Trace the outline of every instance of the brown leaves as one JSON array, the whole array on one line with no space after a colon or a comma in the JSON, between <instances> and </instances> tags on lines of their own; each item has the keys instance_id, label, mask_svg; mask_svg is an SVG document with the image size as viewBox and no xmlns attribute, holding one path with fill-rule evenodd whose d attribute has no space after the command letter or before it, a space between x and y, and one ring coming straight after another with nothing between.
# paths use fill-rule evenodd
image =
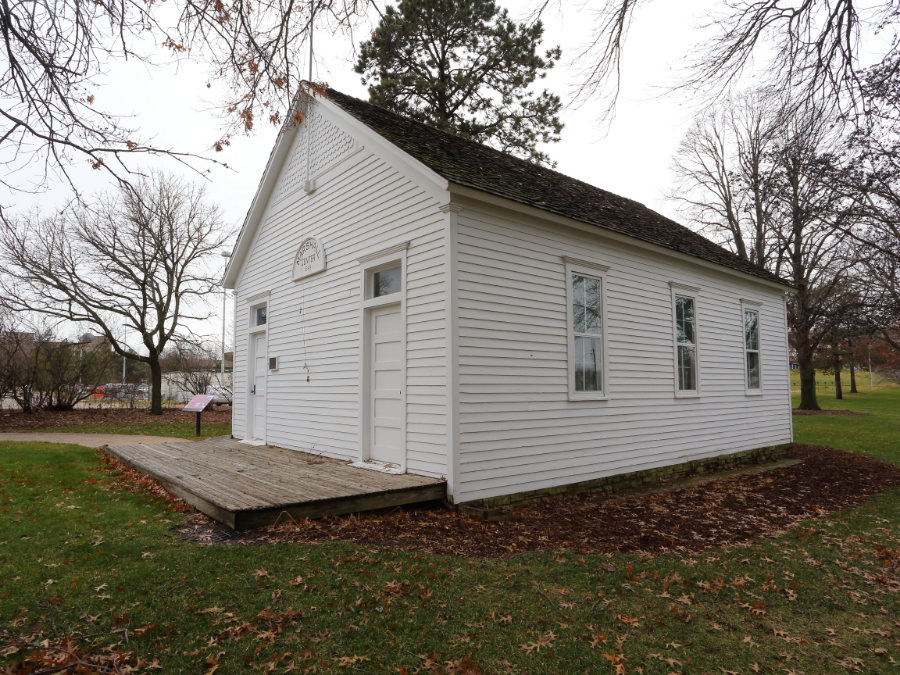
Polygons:
<instances>
[{"instance_id":1,"label":"brown leaves","mask_svg":"<svg viewBox=\"0 0 900 675\"><path fill-rule=\"evenodd\" d=\"M29 673L34 672L61 672L65 671L83 673L97 672L106 673L132 673L137 670L133 652L123 652L118 644L101 650L98 645L78 641L70 637L59 640L45 639L38 643L4 632L3 637L9 643L4 650L5 656L24 651L25 657L12 669L3 672ZM152 667L157 669L158 663Z\"/></svg>"},{"instance_id":2,"label":"brown leaves","mask_svg":"<svg viewBox=\"0 0 900 675\"><path fill-rule=\"evenodd\" d=\"M552 631L547 632L547 633L539 635L536 641L531 641L520 646L520 650L525 652L528 656L535 652L539 652L543 648L551 648L557 637Z\"/></svg>"},{"instance_id":3,"label":"brown leaves","mask_svg":"<svg viewBox=\"0 0 900 675\"><path fill-rule=\"evenodd\" d=\"M394 580L391 580L385 584L382 590L382 595L386 598L398 598L406 594L406 589L407 583Z\"/></svg>"},{"instance_id":4,"label":"brown leaves","mask_svg":"<svg viewBox=\"0 0 900 675\"><path fill-rule=\"evenodd\" d=\"M788 529L807 519L858 504L891 485L900 485L899 468L854 453L797 445L796 455L805 463L768 472L740 474L694 486L624 499L597 495L546 500L516 508L517 521L498 523L472 520L453 511L412 510L399 514L374 514L297 523L285 523L240 535L231 541L320 541L339 540L423 550L440 554L496 558L527 551L568 551L584 553L635 552L658 554L677 549L691 553L717 546L745 543ZM725 582L709 580L705 592L716 594ZM736 586L749 582L738 576L732 583ZM616 564L609 564L610 573L618 573ZM841 474L840 482L828 477Z\"/></svg>"},{"instance_id":5,"label":"brown leaves","mask_svg":"<svg viewBox=\"0 0 900 675\"><path fill-rule=\"evenodd\" d=\"M595 648L604 645L607 641L607 637L603 635L595 634L591 634L590 641L590 647Z\"/></svg>"}]
</instances>

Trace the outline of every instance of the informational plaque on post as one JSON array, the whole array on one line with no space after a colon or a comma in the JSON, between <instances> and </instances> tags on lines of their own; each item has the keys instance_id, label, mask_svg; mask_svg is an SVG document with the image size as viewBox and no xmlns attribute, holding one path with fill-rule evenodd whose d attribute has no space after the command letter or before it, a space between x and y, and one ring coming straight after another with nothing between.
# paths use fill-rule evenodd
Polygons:
<instances>
[{"instance_id":1,"label":"informational plaque on post","mask_svg":"<svg viewBox=\"0 0 900 675\"><path fill-rule=\"evenodd\" d=\"M193 397L187 404L183 411L188 412L195 412L200 413L213 401L214 397L213 395L204 395L200 394Z\"/></svg>"}]
</instances>

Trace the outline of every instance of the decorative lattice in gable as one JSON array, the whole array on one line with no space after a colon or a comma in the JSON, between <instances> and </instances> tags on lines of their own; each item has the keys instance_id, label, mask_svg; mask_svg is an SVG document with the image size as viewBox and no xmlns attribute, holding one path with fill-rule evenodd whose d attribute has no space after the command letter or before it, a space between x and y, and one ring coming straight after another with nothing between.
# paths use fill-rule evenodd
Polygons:
<instances>
[{"instance_id":1,"label":"decorative lattice in gable","mask_svg":"<svg viewBox=\"0 0 900 675\"><path fill-rule=\"evenodd\" d=\"M313 111L302 124L310 124L312 140L312 149L309 160L310 164L309 176L313 181L336 164L354 152L357 146L354 139L324 117L318 111ZM301 127L300 132L274 196L274 201L278 201L303 187L306 176L307 130Z\"/></svg>"}]
</instances>

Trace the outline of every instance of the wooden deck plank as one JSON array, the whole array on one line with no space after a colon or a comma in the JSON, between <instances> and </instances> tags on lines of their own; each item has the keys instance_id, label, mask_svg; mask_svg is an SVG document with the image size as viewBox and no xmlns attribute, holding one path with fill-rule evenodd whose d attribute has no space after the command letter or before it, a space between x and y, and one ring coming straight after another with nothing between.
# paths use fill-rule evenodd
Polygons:
<instances>
[{"instance_id":1,"label":"wooden deck plank","mask_svg":"<svg viewBox=\"0 0 900 675\"><path fill-rule=\"evenodd\" d=\"M308 497L317 498L342 496L346 494L346 489L341 490L339 482L333 486L322 480L317 490L308 495L303 483L304 478L315 482L317 477L316 472L299 476L292 476L280 466L266 467L254 466L252 462L238 462L224 463L222 458L204 454L186 458L179 453L175 454L169 453L169 465L173 468L166 473L173 478L177 478L176 473L181 473L186 483L201 481L199 484L220 487L225 489L236 488L238 493L265 494L265 504L292 503ZM150 446L147 452L162 455L166 454ZM287 483L285 478L295 478ZM158 465L158 459L154 464L155 469Z\"/></svg>"},{"instance_id":2,"label":"wooden deck plank","mask_svg":"<svg viewBox=\"0 0 900 675\"><path fill-rule=\"evenodd\" d=\"M167 489L211 517L237 529L262 526L286 515L296 519L335 515L446 498L446 481L412 474L394 475L352 467L340 460L274 447L244 445L226 436L199 442L125 446L106 450L128 466L157 478Z\"/></svg>"}]
</instances>

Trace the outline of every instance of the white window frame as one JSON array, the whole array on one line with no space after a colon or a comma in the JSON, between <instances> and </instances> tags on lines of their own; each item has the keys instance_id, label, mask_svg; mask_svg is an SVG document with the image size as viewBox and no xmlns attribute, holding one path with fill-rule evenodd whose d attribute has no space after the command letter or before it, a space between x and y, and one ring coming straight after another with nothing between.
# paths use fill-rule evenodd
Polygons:
<instances>
[{"instance_id":1,"label":"white window frame","mask_svg":"<svg viewBox=\"0 0 900 675\"><path fill-rule=\"evenodd\" d=\"M607 289L607 273L610 267L595 262L564 256L565 273L567 331L568 401L609 401L610 395L608 354ZM575 391L575 360L574 345L575 341L572 280L573 274L598 279L601 283L601 324L600 329L601 355L601 380L602 390L595 392Z\"/></svg>"},{"instance_id":2,"label":"white window frame","mask_svg":"<svg viewBox=\"0 0 900 675\"><path fill-rule=\"evenodd\" d=\"M404 441L404 451L400 469L405 474L408 466L407 429L407 287L407 253L410 242L404 241L399 244L364 255L357 260L360 268L359 371L359 437L358 461L363 462L369 459L370 440L369 435L370 408L369 385L370 376L368 338L371 319L371 309L388 305L399 304L401 313L401 323L404 328L404 335L401 350L404 355L401 368L401 434ZM401 288L399 292L379 297L372 297L373 277L375 272L396 266L399 262L401 269Z\"/></svg>"},{"instance_id":3,"label":"white window frame","mask_svg":"<svg viewBox=\"0 0 900 675\"><path fill-rule=\"evenodd\" d=\"M699 300L700 288L676 282L669 282L671 294L671 325L673 345L673 389L675 398L699 398L701 394L702 381L701 374L701 330L699 318ZM692 299L694 306L694 341L696 374L695 372L696 386L695 390L679 390L678 358L678 348L676 304L676 297L684 297Z\"/></svg>"},{"instance_id":4,"label":"white window frame","mask_svg":"<svg viewBox=\"0 0 900 675\"><path fill-rule=\"evenodd\" d=\"M249 307L250 311L248 333L268 332L269 318L269 307L268 298L262 302L256 302ZM257 311L259 308L265 308L266 312L266 323L260 326L255 324Z\"/></svg>"},{"instance_id":5,"label":"white window frame","mask_svg":"<svg viewBox=\"0 0 900 675\"><path fill-rule=\"evenodd\" d=\"M763 375L762 342L761 319L762 311L761 313L762 302L746 299L741 299L741 313L740 317L741 339L741 344L743 356L743 378L745 395L750 396L759 396L763 395L764 380ZM759 356L759 387L755 389L749 387L748 356L748 350L746 346L745 323L746 311L754 311L757 315L757 332L758 348L756 351Z\"/></svg>"}]
</instances>

